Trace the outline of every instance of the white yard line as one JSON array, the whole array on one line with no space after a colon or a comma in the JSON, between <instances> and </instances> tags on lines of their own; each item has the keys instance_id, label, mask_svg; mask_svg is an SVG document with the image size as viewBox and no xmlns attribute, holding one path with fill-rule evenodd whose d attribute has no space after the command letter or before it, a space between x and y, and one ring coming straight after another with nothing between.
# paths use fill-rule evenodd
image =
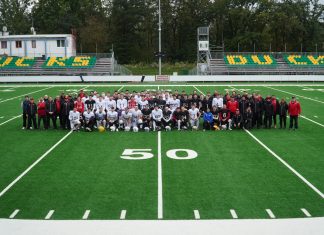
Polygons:
<instances>
[{"instance_id":1,"label":"white yard line","mask_svg":"<svg viewBox=\"0 0 324 235\"><path fill-rule=\"evenodd\" d=\"M158 135L158 219L163 219L163 196L162 179L162 164L161 147L161 133L159 130Z\"/></svg>"},{"instance_id":2,"label":"white yard line","mask_svg":"<svg viewBox=\"0 0 324 235\"><path fill-rule=\"evenodd\" d=\"M230 212L232 216L233 219L238 219L238 216L235 210L233 209L231 209Z\"/></svg>"},{"instance_id":3,"label":"white yard line","mask_svg":"<svg viewBox=\"0 0 324 235\"><path fill-rule=\"evenodd\" d=\"M324 127L324 125L320 123L306 117L302 115L300 115L300 117L314 123L322 127Z\"/></svg>"},{"instance_id":4,"label":"white yard line","mask_svg":"<svg viewBox=\"0 0 324 235\"><path fill-rule=\"evenodd\" d=\"M127 211L126 210L122 210L121 212L120 219L123 220L127 217L126 216Z\"/></svg>"},{"instance_id":5,"label":"white yard line","mask_svg":"<svg viewBox=\"0 0 324 235\"><path fill-rule=\"evenodd\" d=\"M54 87L52 86L48 87L46 87L46 88L35 91L20 95L10 98L3 100L0 101L0 103L6 102L17 98L23 97L27 95L29 95L43 91Z\"/></svg>"},{"instance_id":6,"label":"white yard line","mask_svg":"<svg viewBox=\"0 0 324 235\"><path fill-rule=\"evenodd\" d=\"M22 114L17 116L16 116L4 122L0 123L0 127L1 126L9 122L22 116Z\"/></svg>"},{"instance_id":7,"label":"white yard line","mask_svg":"<svg viewBox=\"0 0 324 235\"><path fill-rule=\"evenodd\" d=\"M48 150L39 158L31 165L22 173L14 180L5 188L0 192L0 198L13 186L23 177L34 167L50 153L60 144L74 131L71 131L68 133L55 144Z\"/></svg>"},{"instance_id":8,"label":"white yard line","mask_svg":"<svg viewBox=\"0 0 324 235\"><path fill-rule=\"evenodd\" d=\"M319 194L322 199L324 199L324 194L312 184L305 178L292 167L285 161L274 152L262 142L248 130L244 129L245 132L247 133L257 142L265 149L277 159L293 173L299 178L306 184L314 191L318 194Z\"/></svg>"},{"instance_id":9,"label":"white yard line","mask_svg":"<svg viewBox=\"0 0 324 235\"><path fill-rule=\"evenodd\" d=\"M266 211L270 218L274 219L275 218L276 218L272 211L270 209L266 209Z\"/></svg>"},{"instance_id":10,"label":"white yard line","mask_svg":"<svg viewBox=\"0 0 324 235\"><path fill-rule=\"evenodd\" d=\"M83 220L87 220L90 214L90 210L86 210L82 218Z\"/></svg>"},{"instance_id":11,"label":"white yard line","mask_svg":"<svg viewBox=\"0 0 324 235\"><path fill-rule=\"evenodd\" d=\"M201 91L201 90L196 87L198 86L193 85L194 88L203 95L205 96L205 93Z\"/></svg>"},{"instance_id":12,"label":"white yard line","mask_svg":"<svg viewBox=\"0 0 324 235\"><path fill-rule=\"evenodd\" d=\"M301 98L310 100L320 103L324 104L324 101L322 101L318 100L303 96L304 95L299 95L294 93L288 92L280 89L274 88L270 86L262 86L273 90L274 90L282 92L288 94L298 97L302 97Z\"/></svg>"},{"instance_id":13,"label":"white yard line","mask_svg":"<svg viewBox=\"0 0 324 235\"><path fill-rule=\"evenodd\" d=\"M12 219L18 214L20 210L18 209L16 209L10 216L9 218Z\"/></svg>"},{"instance_id":14,"label":"white yard line","mask_svg":"<svg viewBox=\"0 0 324 235\"><path fill-rule=\"evenodd\" d=\"M119 92L120 91L125 87L123 86L119 88L118 91Z\"/></svg>"},{"instance_id":15,"label":"white yard line","mask_svg":"<svg viewBox=\"0 0 324 235\"><path fill-rule=\"evenodd\" d=\"M45 220L49 220L51 218L55 211L54 210L50 210L47 215L46 214Z\"/></svg>"},{"instance_id":16,"label":"white yard line","mask_svg":"<svg viewBox=\"0 0 324 235\"><path fill-rule=\"evenodd\" d=\"M195 219L199 220L200 219L200 215L199 210L194 210L194 213Z\"/></svg>"},{"instance_id":17,"label":"white yard line","mask_svg":"<svg viewBox=\"0 0 324 235\"><path fill-rule=\"evenodd\" d=\"M305 208L301 208L301 210L307 217L311 217L311 215Z\"/></svg>"}]
</instances>

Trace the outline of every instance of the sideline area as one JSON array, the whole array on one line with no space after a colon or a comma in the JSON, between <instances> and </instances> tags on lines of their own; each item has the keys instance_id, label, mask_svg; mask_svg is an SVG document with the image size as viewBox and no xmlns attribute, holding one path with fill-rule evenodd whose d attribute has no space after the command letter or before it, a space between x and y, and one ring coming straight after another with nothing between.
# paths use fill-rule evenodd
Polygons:
<instances>
[{"instance_id":1,"label":"sideline area","mask_svg":"<svg viewBox=\"0 0 324 235\"><path fill-rule=\"evenodd\" d=\"M94 235L105 234L123 235L128 234L137 235L147 235L151 234L160 235L180 234L193 235L219 234L226 235L241 235L245 234L254 235L297 235L320 234L324 231L324 217L319 218L291 219L274 219L242 220L213 220L159 221L142 221L144 220L129 221L125 220L121 221L85 220L67 221L48 221L26 220L20 220L0 219L0 223L1 233L8 235L17 235L30 234L37 235L50 234L58 234L62 235L69 234L90 234Z\"/></svg>"}]
</instances>

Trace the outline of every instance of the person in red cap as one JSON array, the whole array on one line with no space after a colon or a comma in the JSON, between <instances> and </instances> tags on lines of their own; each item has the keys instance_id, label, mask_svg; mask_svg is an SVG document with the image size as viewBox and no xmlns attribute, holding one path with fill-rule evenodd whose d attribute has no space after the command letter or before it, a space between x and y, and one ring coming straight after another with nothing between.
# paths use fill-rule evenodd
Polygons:
<instances>
[{"instance_id":1,"label":"person in red cap","mask_svg":"<svg viewBox=\"0 0 324 235\"><path fill-rule=\"evenodd\" d=\"M298 102L294 96L293 96L291 101L290 102L288 106L288 112L290 116L290 124L289 129L292 129L294 126L294 130L297 129L298 129L298 118L301 113L301 106L299 102Z\"/></svg>"}]
</instances>

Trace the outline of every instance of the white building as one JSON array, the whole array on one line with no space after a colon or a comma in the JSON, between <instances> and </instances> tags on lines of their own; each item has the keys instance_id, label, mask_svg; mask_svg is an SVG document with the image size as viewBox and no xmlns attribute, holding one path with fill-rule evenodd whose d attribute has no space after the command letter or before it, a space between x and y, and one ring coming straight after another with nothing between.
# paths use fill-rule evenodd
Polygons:
<instances>
[{"instance_id":1,"label":"white building","mask_svg":"<svg viewBox=\"0 0 324 235\"><path fill-rule=\"evenodd\" d=\"M75 37L70 34L48 34L38 35L34 34L30 35L10 35L6 32L0 32L0 56L2 55L24 57L54 57L67 57L76 56L76 44Z\"/></svg>"}]
</instances>

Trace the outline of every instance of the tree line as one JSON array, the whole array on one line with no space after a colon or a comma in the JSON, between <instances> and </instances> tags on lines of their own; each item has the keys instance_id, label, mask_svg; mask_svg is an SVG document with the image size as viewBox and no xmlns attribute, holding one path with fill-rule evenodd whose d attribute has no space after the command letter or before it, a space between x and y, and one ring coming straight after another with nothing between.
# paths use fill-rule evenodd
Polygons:
<instances>
[{"instance_id":1,"label":"tree line","mask_svg":"<svg viewBox=\"0 0 324 235\"><path fill-rule=\"evenodd\" d=\"M324 51L324 5L318 0L165 0L161 0L162 22L162 49L165 54L165 61L171 62L186 61L195 61L197 48L197 28L201 26L210 26L210 44L226 51L306 51ZM158 49L158 0L0 0L0 26L6 25L11 34L23 34L30 33L30 27L33 25L38 34L67 33L74 33L77 37L77 51L85 53L107 53L113 48L119 63L152 63L158 59L154 56Z\"/></svg>"}]
</instances>

